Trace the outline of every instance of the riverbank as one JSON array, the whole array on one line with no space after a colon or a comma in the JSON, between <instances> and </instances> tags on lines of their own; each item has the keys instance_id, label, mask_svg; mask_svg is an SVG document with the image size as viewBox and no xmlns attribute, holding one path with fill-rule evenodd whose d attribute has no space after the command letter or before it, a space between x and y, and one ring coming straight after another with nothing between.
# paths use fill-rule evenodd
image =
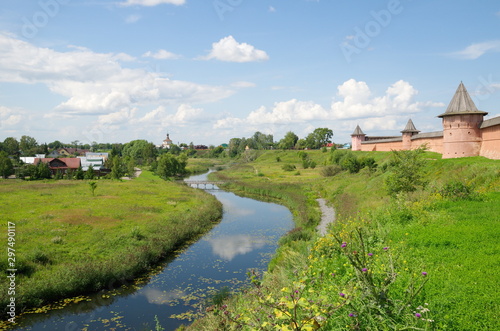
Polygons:
<instances>
[{"instance_id":1,"label":"riverbank","mask_svg":"<svg viewBox=\"0 0 500 331\"><path fill-rule=\"evenodd\" d=\"M4 219L3 228L11 221L16 227L16 302L16 313L61 299L104 289L112 289L131 282L133 278L144 273L182 244L205 232L222 217L222 205L210 194L171 182L166 182L145 170L140 177L129 181L98 180L94 197L87 181L39 181L35 182L8 180L0 181L0 202ZM0 294L0 302L4 310L11 298L6 291ZM6 277L0 280L2 288L7 288ZM2 263L3 273L8 269L5 259Z\"/></svg>"},{"instance_id":2,"label":"riverbank","mask_svg":"<svg viewBox=\"0 0 500 331\"><path fill-rule=\"evenodd\" d=\"M327 329L349 330L369 327L374 329L414 327L431 330L453 329L458 330L498 329L498 320L491 314L499 309L499 295L488 290L495 287L499 280L499 268L495 263L499 233L497 216L500 212L500 161L477 158L441 160L438 154L425 152L422 169L423 182L428 184L413 193L395 198L389 196L386 187L387 178L393 174L391 152L352 153L358 159L373 157L378 166L374 169L366 169L354 174L340 170L331 175L323 169L332 164L332 154L315 151L306 151L307 158L316 162L319 167L302 169L303 156L293 151L273 151L265 153L255 160L216 175L235 182L229 188L258 195L281 198L299 220L297 229L280 240L282 244L262 281L252 278L254 286L242 294L236 294L217 310L219 314L209 314L205 319L195 322L189 330L217 328L258 327L270 329L284 323L288 327L302 323L299 329L315 328L316 323ZM322 198L334 205L338 215L332 232L320 239L310 234L309 228L319 225L318 208L310 203L317 198ZM401 307L396 319L387 311L373 312L370 307L380 305L379 298L363 292L363 288L376 289L375 293L390 293L392 303L412 302ZM284 164L290 164L299 170L285 171ZM376 287L388 281L391 290ZM301 300L319 302L312 307ZM326 297L331 306L320 305ZM293 315L297 314L304 320L298 321ZM296 299L286 298L287 293Z\"/></svg>"}]
</instances>

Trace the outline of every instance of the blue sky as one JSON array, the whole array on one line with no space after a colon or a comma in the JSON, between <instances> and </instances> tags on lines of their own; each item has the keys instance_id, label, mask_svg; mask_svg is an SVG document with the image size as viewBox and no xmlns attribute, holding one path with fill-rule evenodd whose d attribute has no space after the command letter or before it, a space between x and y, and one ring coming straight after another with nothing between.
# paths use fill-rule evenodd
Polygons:
<instances>
[{"instance_id":1,"label":"blue sky","mask_svg":"<svg viewBox=\"0 0 500 331\"><path fill-rule=\"evenodd\" d=\"M441 122L436 116L444 112L460 82L464 83L479 109L490 113L489 117L500 116L500 2L493 0L478 1L444 0L376 0L119 0L113 1L61 0L4 0L0 9L0 140L10 137L33 136L40 143L58 140L65 142L126 142L136 139L145 139L159 145L168 131L174 142L217 145L235 137L249 137L256 131L272 134L277 141L289 130L303 138L319 126L333 129L335 143L348 142L357 123L368 135L399 134L410 117L423 132L441 130Z\"/></svg>"}]
</instances>

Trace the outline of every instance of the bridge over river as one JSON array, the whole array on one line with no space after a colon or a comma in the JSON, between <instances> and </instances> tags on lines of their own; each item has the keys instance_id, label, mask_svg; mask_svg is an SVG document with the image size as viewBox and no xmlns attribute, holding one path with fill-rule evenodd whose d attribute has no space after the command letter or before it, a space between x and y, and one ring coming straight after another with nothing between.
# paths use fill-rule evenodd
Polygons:
<instances>
[{"instance_id":1,"label":"bridge over river","mask_svg":"<svg viewBox=\"0 0 500 331\"><path fill-rule=\"evenodd\" d=\"M187 180L182 182L185 184L194 187L198 188L209 189L218 189L218 186L221 185L228 183L228 181L218 181L198 180Z\"/></svg>"}]
</instances>

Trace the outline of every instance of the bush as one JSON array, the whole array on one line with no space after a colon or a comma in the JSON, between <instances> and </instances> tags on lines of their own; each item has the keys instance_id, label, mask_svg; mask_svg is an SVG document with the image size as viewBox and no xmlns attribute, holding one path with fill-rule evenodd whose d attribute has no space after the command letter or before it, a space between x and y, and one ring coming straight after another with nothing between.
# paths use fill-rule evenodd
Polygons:
<instances>
[{"instance_id":1,"label":"bush","mask_svg":"<svg viewBox=\"0 0 500 331\"><path fill-rule=\"evenodd\" d=\"M473 190L472 186L459 181L453 181L444 185L439 192L443 197L452 200L473 200L478 198L478 194Z\"/></svg>"},{"instance_id":2,"label":"bush","mask_svg":"<svg viewBox=\"0 0 500 331\"><path fill-rule=\"evenodd\" d=\"M283 170L286 171L292 171L296 169L295 165L291 164L284 164L282 167Z\"/></svg>"},{"instance_id":3,"label":"bush","mask_svg":"<svg viewBox=\"0 0 500 331\"><path fill-rule=\"evenodd\" d=\"M329 177L334 176L341 172L342 170L340 166L336 165L329 165L324 167L320 170L320 174L325 177Z\"/></svg>"},{"instance_id":4,"label":"bush","mask_svg":"<svg viewBox=\"0 0 500 331\"><path fill-rule=\"evenodd\" d=\"M423 147L413 150L393 151L391 165L390 169L391 173L387 178L385 182L387 188L388 194L394 197L401 193L407 193L416 191L418 187L423 187L425 184L423 170L424 162L422 155L426 148Z\"/></svg>"}]
</instances>

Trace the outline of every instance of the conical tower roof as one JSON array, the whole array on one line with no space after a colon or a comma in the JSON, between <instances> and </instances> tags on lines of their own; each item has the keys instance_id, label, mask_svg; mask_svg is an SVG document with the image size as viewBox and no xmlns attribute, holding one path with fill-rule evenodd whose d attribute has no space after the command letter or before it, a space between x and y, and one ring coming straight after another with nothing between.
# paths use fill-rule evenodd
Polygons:
<instances>
[{"instance_id":1,"label":"conical tower roof","mask_svg":"<svg viewBox=\"0 0 500 331\"><path fill-rule=\"evenodd\" d=\"M461 82L457 89L455 94L452 99L446 111L442 114L437 117L442 117L455 115L472 114L481 114L486 115L489 113L478 110L466 89L463 83Z\"/></svg>"},{"instance_id":2,"label":"conical tower roof","mask_svg":"<svg viewBox=\"0 0 500 331\"><path fill-rule=\"evenodd\" d=\"M419 133L420 131L416 129L416 128L413 123L411 119L409 119L405 128L401 133Z\"/></svg>"},{"instance_id":3,"label":"conical tower roof","mask_svg":"<svg viewBox=\"0 0 500 331\"><path fill-rule=\"evenodd\" d=\"M353 133L353 134L350 135L353 136L365 135L359 126L360 125L357 125Z\"/></svg>"}]
</instances>

